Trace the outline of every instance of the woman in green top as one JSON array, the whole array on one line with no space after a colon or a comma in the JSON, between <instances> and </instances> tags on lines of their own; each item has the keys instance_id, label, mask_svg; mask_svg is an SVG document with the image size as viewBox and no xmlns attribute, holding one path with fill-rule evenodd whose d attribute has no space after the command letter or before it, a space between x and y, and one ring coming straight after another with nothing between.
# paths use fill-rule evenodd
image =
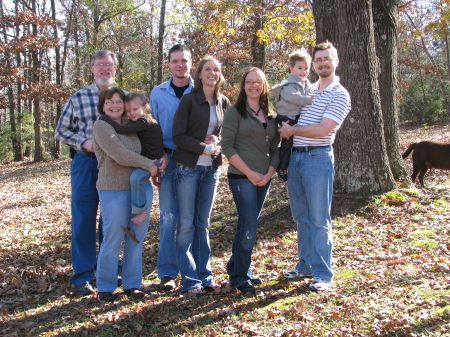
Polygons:
<instances>
[{"instance_id":1,"label":"woman in green top","mask_svg":"<svg viewBox=\"0 0 450 337\"><path fill-rule=\"evenodd\" d=\"M279 163L278 147L279 137L274 113L269 102L269 87L264 73L258 68L255 67L244 73L241 82L240 92L236 104L228 109L225 115L222 130L222 151L229 160L228 177L229 184L236 206L238 214L238 224L232 248L232 255L227 265L227 271L229 275L231 284L243 293L255 293L256 291L251 281L250 265L252 252L255 242L259 216L270 187L271 179Z\"/></svg>"}]
</instances>

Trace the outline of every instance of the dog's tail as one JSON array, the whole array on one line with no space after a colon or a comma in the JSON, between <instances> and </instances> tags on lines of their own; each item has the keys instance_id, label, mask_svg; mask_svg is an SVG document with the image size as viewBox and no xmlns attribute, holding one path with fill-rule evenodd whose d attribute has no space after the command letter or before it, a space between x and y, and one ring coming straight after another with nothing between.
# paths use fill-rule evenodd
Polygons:
<instances>
[{"instance_id":1,"label":"dog's tail","mask_svg":"<svg viewBox=\"0 0 450 337\"><path fill-rule=\"evenodd\" d=\"M402 158L405 159L412 151L413 150L415 149L417 143L412 143L414 144L411 144L407 150L402 154Z\"/></svg>"}]
</instances>

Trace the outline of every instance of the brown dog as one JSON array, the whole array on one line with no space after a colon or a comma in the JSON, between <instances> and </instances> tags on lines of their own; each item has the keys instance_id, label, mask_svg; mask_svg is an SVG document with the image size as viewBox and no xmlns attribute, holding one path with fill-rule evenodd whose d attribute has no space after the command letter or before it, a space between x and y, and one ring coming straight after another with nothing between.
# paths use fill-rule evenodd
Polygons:
<instances>
[{"instance_id":1,"label":"brown dog","mask_svg":"<svg viewBox=\"0 0 450 337\"><path fill-rule=\"evenodd\" d=\"M423 180L424 176L428 169L434 168L439 169L450 170L450 144L431 141L423 141L421 142L411 144L407 150L403 153L402 158L404 159L414 150L412 157L413 161L413 171L411 179L414 182L418 173L419 173L419 180L422 187L424 186Z\"/></svg>"}]
</instances>

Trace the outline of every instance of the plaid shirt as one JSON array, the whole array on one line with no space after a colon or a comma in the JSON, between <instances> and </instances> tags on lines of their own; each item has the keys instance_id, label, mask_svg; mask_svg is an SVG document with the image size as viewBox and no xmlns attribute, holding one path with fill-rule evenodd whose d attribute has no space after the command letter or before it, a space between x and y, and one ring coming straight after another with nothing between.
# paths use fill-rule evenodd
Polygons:
<instances>
[{"instance_id":1,"label":"plaid shirt","mask_svg":"<svg viewBox=\"0 0 450 337\"><path fill-rule=\"evenodd\" d=\"M63 110L60 118L55 130L55 138L60 141L72 147L77 150L82 150L82 146L85 141L89 139L93 139L93 125L99 116L97 109L99 90L98 86L94 83L74 93L69 99Z\"/></svg>"}]
</instances>

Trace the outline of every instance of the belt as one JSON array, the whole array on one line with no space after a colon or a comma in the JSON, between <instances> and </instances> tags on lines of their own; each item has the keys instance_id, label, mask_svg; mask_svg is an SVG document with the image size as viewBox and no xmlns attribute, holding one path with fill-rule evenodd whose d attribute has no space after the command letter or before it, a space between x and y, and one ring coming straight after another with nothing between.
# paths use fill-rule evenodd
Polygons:
<instances>
[{"instance_id":1,"label":"belt","mask_svg":"<svg viewBox=\"0 0 450 337\"><path fill-rule=\"evenodd\" d=\"M77 150L76 153L81 155L93 158L97 158L96 157L94 152L90 152L82 150Z\"/></svg>"},{"instance_id":2,"label":"belt","mask_svg":"<svg viewBox=\"0 0 450 337\"><path fill-rule=\"evenodd\" d=\"M164 149L163 149L165 153L169 154L173 154L175 150L173 150L169 148L164 147Z\"/></svg>"},{"instance_id":3,"label":"belt","mask_svg":"<svg viewBox=\"0 0 450 337\"><path fill-rule=\"evenodd\" d=\"M292 152L302 153L303 152L307 152L312 150L319 149L330 148L331 146L332 145L328 145L324 146L308 146L292 147Z\"/></svg>"}]
</instances>

